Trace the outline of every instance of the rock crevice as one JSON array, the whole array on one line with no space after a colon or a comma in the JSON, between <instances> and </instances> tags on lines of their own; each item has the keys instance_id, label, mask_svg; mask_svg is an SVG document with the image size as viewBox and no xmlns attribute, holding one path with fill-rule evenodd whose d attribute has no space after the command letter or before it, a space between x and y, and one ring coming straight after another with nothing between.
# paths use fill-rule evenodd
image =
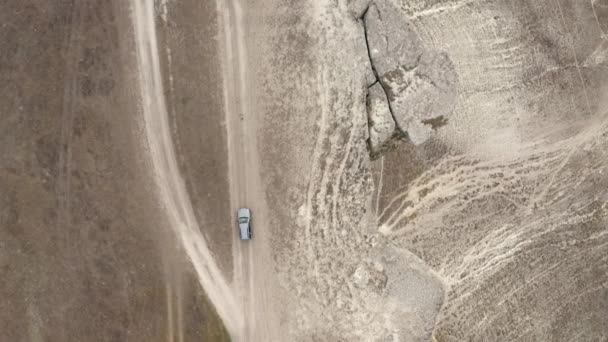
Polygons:
<instances>
[{"instance_id":1,"label":"rock crevice","mask_svg":"<svg viewBox=\"0 0 608 342\"><path fill-rule=\"evenodd\" d=\"M434 130L446 124L457 100L458 78L450 58L443 52L424 47L408 21L406 16L388 0L377 0L373 1L353 1L351 13L356 15L363 27L367 52L375 82L368 85L368 95L367 104L370 135L368 142L372 159L395 145L395 141L404 137L415 145L422 144L430 138ZM442 125L432 124L441 118ZM385 123L389 117L393 120L393 124ZM383 96L378 95L379 90L383 91ZM385 105L380 105L380 101L385 101Z\"/></svg>"},{"instance_id":2,"label":"rock crevice","mask_svg":"<svg viewBox=\"0 0 608 342\"><path fill-rule=\"evenodd\" d=\"M377 94L372 94L369 90L373 88L374 86L379 85L384 93L386 105L388 109L389 115L393 118L394 122L392 126L394 130L394 127L398 125L392 110L390 101L387 100L388 94L384 84L380 81L380 77L373 61L371 54L370 46L368 36L368 29L366 24L365 17L370 8L373 4L368 3L366 8L361 15L360 20L362 24L365 37L365 42L367 50L367 54L369 59L372 71L375 78L375 82L372 85L368 86L368 103L370 95L378 98Z\"/></svg>"}]
</instances>

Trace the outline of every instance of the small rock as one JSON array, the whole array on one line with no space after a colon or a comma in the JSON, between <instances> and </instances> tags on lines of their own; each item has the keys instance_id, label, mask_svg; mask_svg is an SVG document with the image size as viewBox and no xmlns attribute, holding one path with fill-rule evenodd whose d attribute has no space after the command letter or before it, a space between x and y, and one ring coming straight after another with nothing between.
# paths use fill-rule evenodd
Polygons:
<instances>
[{"instance_id":1,"label":"small rock","mask_svg":"<svg viewBox=\"0 0 608 342\"><path fill-rule=\"evenodd\" d=\"M383 267L379 268L375 265L371 265L364 263L358 266L353 274L353 281L355 286L359 288L369 288L375 292L380 293L385 289L388 279L384 271Z\"/></svg>"},{"instance_id":2,"label":"small rock","mask_svg":"<svg viewBox=\"0 0 608 342\"><path fill-rule=\"evenodd\" d=\"M353 275L353 277L354 285L359 288L363 288L367 286L370 280L370 274L367 269L366 265L359 265L356 269Z\"/></svg>"}]
</instances>

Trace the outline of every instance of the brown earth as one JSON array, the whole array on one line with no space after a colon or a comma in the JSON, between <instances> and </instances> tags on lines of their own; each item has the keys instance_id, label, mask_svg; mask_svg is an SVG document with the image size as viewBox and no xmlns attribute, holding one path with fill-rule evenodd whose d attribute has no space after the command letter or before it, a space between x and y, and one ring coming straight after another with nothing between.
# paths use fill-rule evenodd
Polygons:
<instances>
[{"instance_id":1,"label":"brown earth","mask_svg":"<svg viewBox=\"0 0 608 342\"><path fill-rule=\"evenodd\" d=\"M155 341L182 337L186 340L216 340L227 339L219 321L166 225L166 221L155 199L153 182L141 141L141 126L135 94L136 78L132 48L133 41L128 4L121 2L77 1L11 1L1 5L0 98L0 265L1 272L0 294L4 299L0 304L0 341Z\"/></svg>"},{"instance_id":2,"label":"brown earth","mask_svg":"<svg viewBox=\"0 0 608 342\"><path fill-rule=\"evenodd\" d=\"M168 109L178 161L198 220L205 228L203 233L218 261L219 266L225 271L228 278L232 278L232 231L234 227L234 213L230 212L228 173L227 141L221 65L218 53L219 20L215 3L190 0L170 3L157 18L159 29L159 53L162 57L163 77Z\"/></svg>"}]
</instances>

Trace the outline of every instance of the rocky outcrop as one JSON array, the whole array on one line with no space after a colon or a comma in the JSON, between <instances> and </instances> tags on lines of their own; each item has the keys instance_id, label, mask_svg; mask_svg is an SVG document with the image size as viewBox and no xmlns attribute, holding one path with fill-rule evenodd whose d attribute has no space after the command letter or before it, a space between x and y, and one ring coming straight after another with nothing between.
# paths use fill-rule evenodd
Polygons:
<instances>
[{"instance_id":1,"label":"rocky outcrop","mask_svg":"<svg viewBox=\"0 0 608 342\"><path fill-rule=\"evenodd\" d=\"M458 78L453 65L447 54L425 48L402 12L387 0L377 0L370 4L362 16L369 56L374 74L386 95L388 107L399 131L407 135L410 141L416 145L421 144L428 140L434 130L446 123L457 101ZM370 140L372 134L370 125Z\"/></svg>"},{"instance_id":2,"label":"rocky outcrop","mask_svg":"<svg viewBox=\"0 0 608 342\"><path fill-rule=\"evenodd\" d=\"M369 135L368 145L370 149L370 153L373 159L382 153L391 149L394 145L394 139L391 139L395 133L395 122L392 116L388 101L385 93L380 83L376 83L368 89L367 104Z\"/></svg>"},{"instance_id":3,"label":"rocky outcrop","mask_svg":"<svg viewBox=\"0 0 608 342\"><path fill-rule=\"evenodd\" d=\"M417 65L420 56L424 50L423 45L403 13L399 9L394 6L390 0L376 0L370 4L368 9L364 14L363 19L367 34L368 47L371 60L377 72L379 77L399 67L403 67L407 69L412 69Z\"/></svg>"},{"instance_id":4,"label":"rocky outcrop","mask_svg":"<svg viewBox=\"0 0 608 342\"><path fill-rule=\"evenodd\" d=\"M385 88L397 123L408 135L410 140L415 144L421 144L429 138L433 130L441 126L442 124L432 125L433 120L445 123L452 111L457 99L457 92L456 88L457 78L452 64L449 58L445 53L433 51L425 51L419 57L417 63L412 69L408 69L404 66L398 66L382 75L380 81Z\"/></svg>"}]
</instances>

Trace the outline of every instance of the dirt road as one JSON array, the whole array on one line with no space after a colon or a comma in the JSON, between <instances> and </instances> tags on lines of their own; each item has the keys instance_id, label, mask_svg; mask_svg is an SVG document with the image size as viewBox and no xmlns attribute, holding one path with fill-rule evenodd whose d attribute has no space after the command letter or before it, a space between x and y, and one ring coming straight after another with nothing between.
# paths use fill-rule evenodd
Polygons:
<instances>
[{"instance_id":1,"label":"dirt road","mask_svg":"<svg viewBox=\"0 0 608 342\"><path fill-rule=\"evenodd\" d=\"M240 340L243 322L240 308L228 283L221 273L209 249L194 215L193 208L177 165L173 143L170 131L161 75L155 27L155 16L153 3L148 1L132 1L132 19L134 24L141 90L141 102L145 128L145 138L148 144L152 165L155 172L158 195L162 206L170 220L173 229L197 272L199 280L224 322L233 339Z\"/></svg>"},{"instance_id":2,"label":"dirt road","mask_svg":"<svg viewBox=\"0 0 608 342\"><path fill-rule=\"evenodd\" d=\"M224 32L225 51L224 84L225 112L226 116L229 159L231 209L235 213L238 207L248 207L252 210L254 239L246 242L236 241L233 245L235 272L235 291L239 293L244 315L244 330L242 334L246 341L281 341L277 311L277 295L269 245L268 214L260 174L257 135L259 118L246 91L254 85L249 78L244 30L244 9L239 1L220 2ZM233 235L235 240L240 239L235 228Z\"/></svg>"},{"instance_id":3,"label":"dirt road","mask_svg":"<svg viewBox=\"0 0 608 342\"><path fill-rule=\"evenodd\" d=\"M159 61L153 3L144 1L133 1L132 17L134 21L142 98L142 110L145 123L145 132L157 180L159 196L175 231L198 274L199 280L223 320L234 341L281 341L273 303L275 296L273 274L266 230L268 222L259 171L257 139L257 116L251 108L247 93L249 83L243 29L243 9L238 1L218 4L223 23L225 48L224 85L229 161L231 209L235 212L238 207L249 207L253 210L254 240L246 242L240 242L235 228L233 232L234 281L231 287L222 274L207 245L193 211L192 205L177 164L167 113Z\"/></svg>"}]
</instances>

